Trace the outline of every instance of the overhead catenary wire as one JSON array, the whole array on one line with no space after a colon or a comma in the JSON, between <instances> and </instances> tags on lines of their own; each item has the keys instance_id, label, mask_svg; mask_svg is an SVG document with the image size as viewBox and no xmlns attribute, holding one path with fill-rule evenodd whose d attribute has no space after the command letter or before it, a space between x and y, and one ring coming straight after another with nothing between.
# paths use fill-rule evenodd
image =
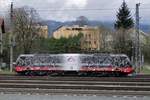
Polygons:
<instances>
[{"instance_id":1,"label":"overhead catenary wire","mask_svg":"<svg viewBox=\"0 0 150 100\"><path fill-rule=\"evenodd\" d=\"M46 9L35 9L38 11L44 11L42 12L51 11L115 11L119 9L117 8L102 8L104 9L100 8L59 8L61 9L55 8L48 8ZM140 10L150 10L150 8L140 8ZM0 12L7 11L9 10L0 10ZM135 10L135 8L128 8L131 10Z\"/></svg>"}]
</instances>

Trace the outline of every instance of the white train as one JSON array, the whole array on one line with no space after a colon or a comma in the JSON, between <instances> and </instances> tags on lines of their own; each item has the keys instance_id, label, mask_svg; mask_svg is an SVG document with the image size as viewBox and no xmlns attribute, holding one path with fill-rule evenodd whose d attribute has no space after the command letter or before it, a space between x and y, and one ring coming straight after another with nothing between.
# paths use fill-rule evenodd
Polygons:
<instances>
[{"instance_id":1,"label":"white train","mask_svg":"<svg viewBox=\"0 0 150 100\"><path fill-rule=\"evenodd\" d=\"M48 75L57 74L63 75L64 74L70 74L74 73L78 75L99 75L99 76L103 75L107 75L111 76L111 75L115 76L119 76L131 74L134 70L129 59L126 55L120 54L22 54L24 55L20 55L16 61L15 70L17 73L27 75L37 75L35 74L41 75L50 74Z\"/></svg>"}]
</instances>

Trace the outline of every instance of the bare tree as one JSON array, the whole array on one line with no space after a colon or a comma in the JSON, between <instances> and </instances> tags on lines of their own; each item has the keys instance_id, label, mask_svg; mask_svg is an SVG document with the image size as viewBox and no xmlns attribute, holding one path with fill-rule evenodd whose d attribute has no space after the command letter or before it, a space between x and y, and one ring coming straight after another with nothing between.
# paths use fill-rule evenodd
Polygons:
<instances>
[{"instance_id":1,"label":"bare tree","mask_svg":"<svg viewBox=\"0 0 150 100\"><path fill-rule=\"evenodd\" d=\"M133 44L133 40L131 36L132 32L132 30L130 33L130 30L126 30L126 31L123 29L119 29L121 30L117 30L114 34L113 36L113 40L114 46L113 44L114 48L114 52L117 53L122 53L126 54L131 57L132 55Z\"/></svg>"},{"instance_id":2,"label":"bare tree","mask_svg":"<svg viewBox=\"0 0 150 100\"><path fill-rule=\"evenodd\" d=\"M113 49L112 45L113 37L112 31L110 29L103 27L101 27L99 28L102 35L102 40L101 38L102 44L101 50L104 52L112 52L112 47Z\"/></svg>"},{"instance_id":3,"label":"bare tree","mask_svg":"<svg viewBox=\"0 0 150 100\"><path fill-rule=\"evenodd\" d=\"M16 41L16 46L19 50L20 51L21 49L22 53L30 53L31 47L32 49L33 41L40 36L38 35L40 34L38 34L40 30L39 20L39 16L36 11L35 9L27 7L21 7L23 8L18 8L14 9L12 21L13 33L15 37Z\"/></svg>"},{"instance_id":4,"label":"bare tree","mask_svg":"<svg viewBox=\"0 0 150 100\"><path fill-rule=\"evenodd\" d=\"M149 64L150 64L150 36L147 36L145 42L147 42L141 45L142 48L141 48L144 55L145 62Z\"/></svg>"}]
</instances>

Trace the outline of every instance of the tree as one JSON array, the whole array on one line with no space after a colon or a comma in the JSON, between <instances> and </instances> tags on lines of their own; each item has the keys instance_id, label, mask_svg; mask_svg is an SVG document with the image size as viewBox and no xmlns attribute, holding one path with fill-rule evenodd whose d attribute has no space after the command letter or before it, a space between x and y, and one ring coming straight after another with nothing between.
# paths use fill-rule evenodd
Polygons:
<instances>
[{"instance_id":1,"label":"tree","mask_svg":"<svg viewBox=\"0 0 150 100\"><path fill-rule=\"evenodd\" d=\"M32 50L29 52L34 53L49 53L49 47L48 46L50 42L51 38L48 38L41 37L37 38L34 42L32 46L33 46Z\"/></svg>"},{"instance_id":2,"label":"tree","mask_svg":"<svg viewBox=\"0 0 150 100\"><path fill-rule=\"evenodd\" d=\"M13 16L13 36L15 36L17 48L18 51L23 51L20 53L30 53L31 47L32 49L33 41L37 39L39 35L38 35L40 28L39 21L39 17L35 9L27 7L21 7L23 8L18 8L14 9Z\"/></svg>"},{"instance_id":3,"label":"tree","mask_svg":"<svg viewBox=\"0 0 150 100\"><path fill-rule=\"evenodd\" d=\"M66 45L68 50L66 51L69 52L73 53L77 53L81 52L81 40L83 36L83 35L84 34L80 33L76 36L68 38L68 40L67 45Z\"/></svg>"},{"instance_id":4,"label":"tree","mask_svg":"<svg viewBox=\"0 0 150 100\"><path fill-rule=\"evenodd\" d=\"M114 42L113 40L114 46L113 44L114 52L115 53L122 53L128 55L130 58L132 55L133 46L133 42L132 38L130 34L131 33L130 30L126 31L122 30L120 30L116 31L113 35L113 38Z\"/></svg>"},{"instance_id":5,"label":"tree","mask_svg":"<svg viewBox=\"0 0 150 100\"><path fill-rule=\"evenodd\" d=\"M128 55L129 56L133 55L132 54L133 40L131 38L131 34L129 29L133 28L134 24L133 20L131 16L129 8L128 8L126 3L124 0L121 6L121 8L119 8L119 12L117 14L117 20L114 25L115 29L117 30L114 35L114 52L117 53L123 53Z\"/></svg>"},{"instance_id":6,"label":"tree","mask_svg":"<svg viewBox=\"0 0 150 100\"><path fill-rule=\"evenodd\" d=\"M53 43L52 41L50 45L49 44L50 50L51 51L55 51L57 53L77 53L81 52L81 41L80 41L83 35L82 33L79 33L77 36L66 38L61 37L60 39L55 39L55 42L53 39Z\"/></svg>"},{"instance_id":7,"label":"tree","mask_svg":"<svg viewBox=\"0 0 150 100\"><path fill-rule=\"evenodd\" d=\"M119 8L119 12L117 14L117 20L114 25L115 29L121 29L119 28L125 29L129 29L133 27L134 25L133 19L132 19L129 8L128 8L126 3L124 0L121 6L121 8Z\"/></svg>"},{"instance_id":8,"label":"tree","mask_svg":"<svg viewBox=\"0 0 150 100\"><path fill-rule=\"evenodd\" d=\"M7 63L7 65L10 61L8 60L10 59L9 56L9 50L10 52L9 48L10 44L9 43L9 37L10 33L7 32L7 33L3 35L3 44L4 42L3 47L4 45L3 50L3 61Z\"/></svg>"},{"instance_id":9,"label":"tree","mask_svg":"<svg viewBox=\"0 0 150 100\"><path fill-rule=\"evenodd\" d=\"M113 35L112 31L109 29L103 26L99 27L100 32L102 33L100 34L102 39L99 41L103 44L100 45L102 45L100 49L101 52L112 52L112 48L113 50L112 46L112 42L113 38L112 40Z\"/></svg>"},{"instance_id":10,"label":"tree","mask_svg":"<svg viewBox=\"0 0 150 100\"><path fill-rule=\"evenodd\" d=\"M60 39L56 39L52 37L50 38L44 39L46 38L39 38L35 40L37 41L34 41L34 48L32 49L32 53L71 53L69 52L74 53L79 53L81 50L81 41L80 41L83 35L84 34L80 33L76 36L67 38L61 37Z\"/></svg>"},{"instance_id":11,"label":"tree","mask_svg":"<svg viewBox=\"0 0 150 100\"><path fill-rule=\"evenodd\" d=\"M146 43L144 45L143 44L141 48L142 50L143 55L144 53L144 58L146 63L150 64L150 38L149 35L146 39Z\"/></svg>"}]
</instances>

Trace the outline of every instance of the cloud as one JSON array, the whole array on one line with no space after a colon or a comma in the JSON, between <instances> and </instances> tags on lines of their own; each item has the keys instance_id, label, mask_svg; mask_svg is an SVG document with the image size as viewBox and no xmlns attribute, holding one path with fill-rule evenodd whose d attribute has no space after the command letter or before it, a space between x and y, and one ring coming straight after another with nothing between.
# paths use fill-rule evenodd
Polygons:
<instances>
[{"instance_id":1,"label":"cloud","mask_svg":"<svg viewBox=\"0 0 150 100\"><path fill-rule=\"evenodd\" d=\"M66 0L66 7L72 7L73 6L81 8L85 7L87 4L87 0Z\"/></svg>"},{"instance_id":2,"label":"cloud","mask_svg":"<svg viewBox=\"0 0 150 100\"><path fill-rule=\"evenodd\" d=\"M9 5L9 2L12 0L0 0L0 8L3 9Z\"/></svg>"},{"instance_id":3,"label":"cloud","mask_svg":"<svg viewBox=\"0 0 150 100\"><path fill-rule=\"evenodd\" d=\"M10 5L11 0L0 0L0 9L3 10L7 7L8 7L9 3Z\"/></svg>"},{"instance_id":4,"label":"cloud","mask_svg":"<svg viewBox=\"0 0 150 100\"><path fill-rule=\"evenodd\" d=\"M87 0L64 0L64 3L63 1L62 6L58 7L58 12L57 10L54 14L55 16L56 17L51 19L53 19L61 21L65 21L69 19L70 20L76 20L74 19L78 16L76 16L76 12L72 11L72 12L68 10L69 11L63 11L67 9L71 9L75 8L76 9L85 8L87 4Z\"/></svg>"},{"instance_id":5,"label":"cloud","mask_svg":"<svg viewBox=\"0 0 150 100\"><path fill-rule=\"evenodd\" d=\"M27 5L28 6L35 8L39 13L41 17L41 18L46 19L63 21L68 20L73 20L77 17L82 15L92 20L98 20L105 21L110 20L114 21L116 17L116 13L118 10L118 9L122 3L123 0L14 0L12 1L14 1L14 7L19 7ZM132 12L132 16L135 17L135 4L140 2L141 4L140 8L148 8L150 4L150 0L126 0L127 3L129 8L133 8L129 10L133 11ZM149 8L148 10L144 10L140 9L141 22L144 21L150 21L149 17L150 19ZM12 0L5 0L0 0L0 10L6 10L6 8L10 7L10 3ZM86 10L88 11L82 10L78 10L81 9L112 9L110 10ZM78 9L76 10L63 10L65 9Z\"/></svg>"},{"instance_id":6,"label":"cloud","mask_svg":"<svg viewBox=\"0 0 150 100\"><path fill-rule=\"evenodd\" d=\"M10 4L11 0L0 0L0 17L5 17L5 13L7 12L9 11L7 11Z\"/></svg>"}]
</instances>

